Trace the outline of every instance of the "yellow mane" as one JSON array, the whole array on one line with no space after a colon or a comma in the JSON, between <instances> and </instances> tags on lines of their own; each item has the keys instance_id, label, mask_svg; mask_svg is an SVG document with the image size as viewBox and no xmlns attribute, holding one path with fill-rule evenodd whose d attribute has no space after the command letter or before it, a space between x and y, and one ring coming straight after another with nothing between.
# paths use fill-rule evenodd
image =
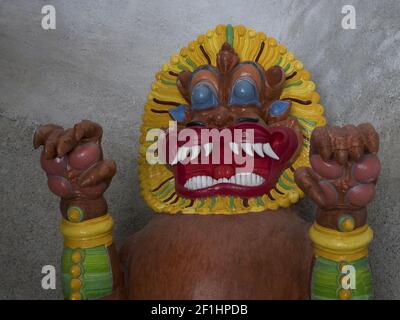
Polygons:
<instances>
[{"instance_id":1,"label":"yellow mane","mask_svg":"<svg viewBox=\"0 0 400 320\"><path fill-rule=\"evenodd\" d=\"M315 85L310 79L310 74L286 47L277 43L276 39L244 26L219 25L213 30L209 30L206 34L198 36L197 40L190 42L187 47L182 48L179 53L172 55L170 62L163 65L161 70L156 74L156 79L153 83L145 105L140 140L139 175L141 194L151 208L157 212L199 214L233 214L262 211L266 209L274 210L280 207L287 207L296 202L303 196L303 192L299 189L294 181L293 175L296 168L303 166L310 166L308 156L311 132L317 126L325 125L324 108L319 104L320 96L315 90ZM186 102L180 94L176 86L177 75L183 70L193 71L196 67L210 63L215 67L217 53L224 42L229 42L238 54L241 61L256 61L266 69L275 65L281 66L284 70L287 78L281 99L292 100L291 116L297 118L301 126L304 138L303 148L295 163L283 172L274 188L262 196L244 200L238 197L230 196L218 196L192 200L181 197L176 194L174 176L164 165L159 164L151 165L146 160L146 150L154 142L146 142L146 134L148 130L155 128L168 127L168 123L171 119L168 112L169 109Z\"/></svg>"}]
</instances>

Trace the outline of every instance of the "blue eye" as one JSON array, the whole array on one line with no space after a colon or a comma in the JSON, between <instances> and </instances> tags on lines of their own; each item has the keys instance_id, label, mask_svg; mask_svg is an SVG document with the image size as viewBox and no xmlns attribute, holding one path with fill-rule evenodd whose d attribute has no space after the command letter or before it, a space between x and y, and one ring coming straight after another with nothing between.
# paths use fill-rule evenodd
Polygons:
<instances>
[{"instance_id":1,"label":"blue eye","mask_svg":"<svg viewBox=\"0 0 400 320\"><path fill-rule=\"evenodd\" d=\"M218 103L218 101L216 93L210 86L210 85L204 83L200 83L195 86L192 91L191 100L192 108L195 109L204 109L216 106Z\"/></svg>"},{"instance_id":2,"label":"blue eye","mask_svg":"<svg viewBox=\"0 0 400 320\"><path fill-rule=\"evenodd\" d=\"M229 103L231 105L241 104L244 105L251 104L255 104L260 105L260 104L257 93L256 87L253 81L246 79L239 79L234 84Z\"/></svg>"}]
</instances>

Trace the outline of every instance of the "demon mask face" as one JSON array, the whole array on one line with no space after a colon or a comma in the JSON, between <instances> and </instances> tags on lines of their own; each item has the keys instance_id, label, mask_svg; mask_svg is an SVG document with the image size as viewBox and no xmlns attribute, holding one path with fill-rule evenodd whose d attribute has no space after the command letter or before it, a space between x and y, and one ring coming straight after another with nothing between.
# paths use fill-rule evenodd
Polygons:
<instances>
[{"instance_id":1,"label":"demon mask face","mask_svg":"<svg viewBox=\"0 0 400 320\"><path fill-rule=\"evenodd\" d=\"M157 81L153 85L145 111L142 133L142 149L149 146L143 136L150 129L167 127L169 121L174 120L177 124L177 135L167 134L167 164L148 164L144 158L144 149L141 154L140 180L144 197L156 211L198 213L239 213L287 206L297 201L302 194L293 181L293 172L296 167L307 164L308 158L309 132L317 125L323 124L322 107L317 104L318 96L314 91L314 85L309 79L309 73L302 69L302 65L282 46L278 46L275 40L242 28L244 27L219 26L180 51L180 55L173 56L170 65L164 65L163 70L157 74ZM176 147L170 148L171 140L176 140Z\"/></svg>"},{"instance_id":2,"label":"demon mask face","mask_svg":"<svg viewBox=\"0 0 400 320\"><path fill-rule=\"evenodd\" d=\"M197 68L192 72L183 70L178 76L177 85L180 92L188 104L170 110L170 114L178 123L179 129L188 131L184 135L187 139L178 142L178 147L170 162L175 178L176 190L179 195L191 198L209 197L218 195L248 197L262 196L272 188L284 169L289 167L298 154L303 139L297 119L289 118L291 100L279 100L286 79L284 71L280 66L274 66L266 70L256 62L250 61L240 62L238 56L228 43L224 43L217 55L217 66L204 65Z\"/></svg>"}]
</instances>

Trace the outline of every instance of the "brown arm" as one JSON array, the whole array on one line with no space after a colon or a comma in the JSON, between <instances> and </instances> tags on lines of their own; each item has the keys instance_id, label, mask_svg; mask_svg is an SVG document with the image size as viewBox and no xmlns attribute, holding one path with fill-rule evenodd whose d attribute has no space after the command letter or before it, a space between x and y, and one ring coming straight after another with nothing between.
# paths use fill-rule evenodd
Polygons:
<instances>
[{"instance_id":1,"label":"brown arm","mask_svg":"<svg viewBox=\"0 0 400 320\"><path fill-rule=\"evenodd\" d=\"M116 172L116 166L113 160L104 160L101 146L102 130L101 126L88 120L84 120L68 130L53 124L49 124L39 127L34 136L33 143L35 148L43 147L41 158L41 165L47 176L49 189L60 198L60 208L62 216L61 231L64 237L64 247L62 259L63 289L65 298L74 300L100 298L110 295L119 296L123 293L122 276L117 252L112 240L112 230L113 222L111 217L108 213L107 203L103 195Z\"/></svg>"},{"instance_id":2,"label":"brown arm","mask_svg":"<svg viewBox=\"0 0 400 320\"><path fill-rule=\"evenodd\" d=\"M316 299L361 299L372 298L372 289L371 276L368 260L368 245L372 238L372 231L366 223L367 219L367 206L373 199L375 195L375 186L380 173L380 162L377 154L379 147L379 136L371 124L366 123L358 126L348 125L341 127L320 127L314 130L311 139L310 168L306 167L299 168L295 173L296 183L317 206L316 221L310 230L310 236L315 248L315 263L313 271L312 297Z\"/></svg>"}]
</instances>

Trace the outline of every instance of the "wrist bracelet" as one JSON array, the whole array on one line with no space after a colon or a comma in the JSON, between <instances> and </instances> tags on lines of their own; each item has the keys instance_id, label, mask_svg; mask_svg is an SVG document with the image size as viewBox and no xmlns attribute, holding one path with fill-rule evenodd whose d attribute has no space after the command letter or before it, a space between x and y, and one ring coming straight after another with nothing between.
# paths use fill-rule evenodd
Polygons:
<instances>
[{"instance_id":1,"label":"wrist bracelet","mask_svg":"<svg viewBox=\"0 0 400 320\"><path fill-rule=\"evenodd\" d=\"M68 248L90 248L102 245L108 246L112 244L112 232L113 222L112 217L108 214L96 218L76 223L63 219L61 223L60 230L64 237L64 246Z\"/></svg>"}]
</instances>

